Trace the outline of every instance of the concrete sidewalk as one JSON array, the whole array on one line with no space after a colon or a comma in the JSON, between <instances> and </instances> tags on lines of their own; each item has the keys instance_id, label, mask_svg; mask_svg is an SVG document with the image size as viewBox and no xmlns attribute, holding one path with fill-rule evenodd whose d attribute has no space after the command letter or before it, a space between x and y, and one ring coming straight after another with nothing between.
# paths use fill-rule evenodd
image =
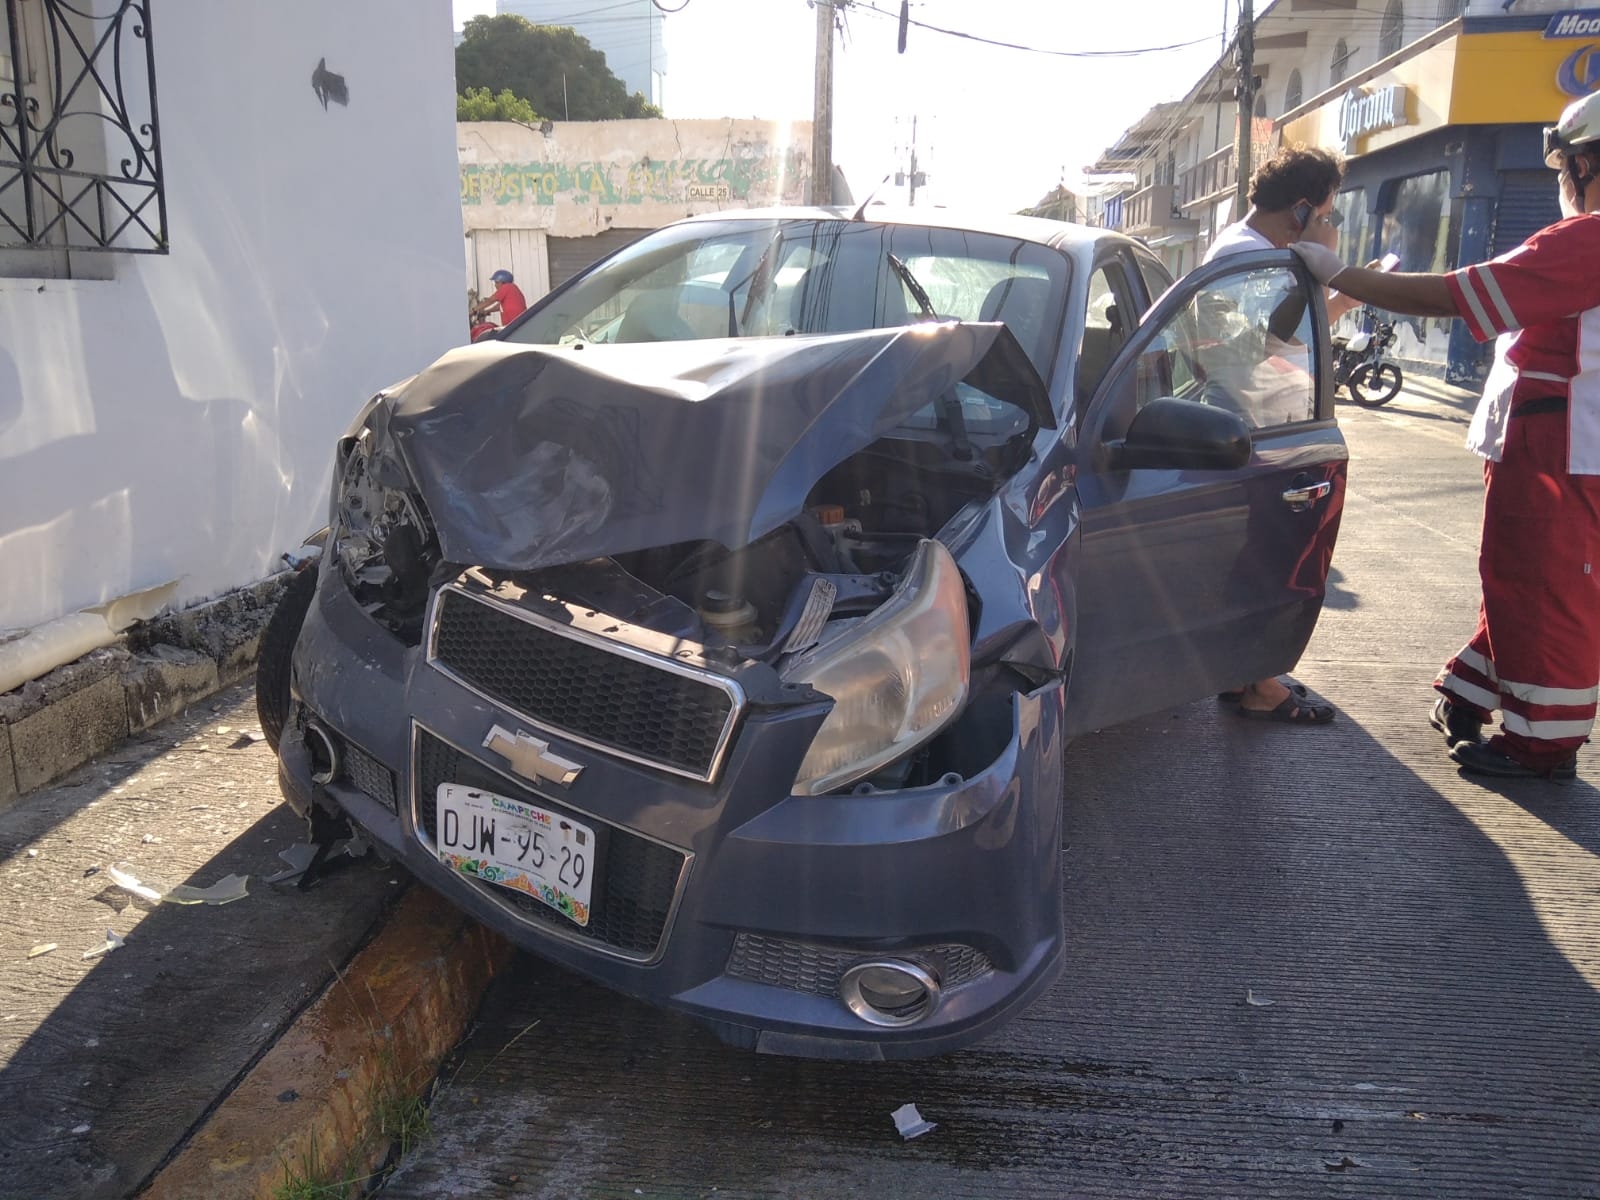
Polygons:
<instances>
[{"instance_id":1,"label":"concrete sidewalk","mask_svg":"<svg viewBox=\"0 0 1600 1200\"><path fill-rule=\"evenodd\" d=\"M256 727L253 692L241 684L140 736L0 815L0 1009L0 1198L93 1200L139 1194L165 1200L355 1194L426 1115L421 1100L509 951L500 939L375 857L348 863L307 890L263 879L286 869L278 853L305 840L305 824L279 800L274 757ZM181 883L205 889L232 875L247 876L246 896L221 905L154 903L128 888L129 873L158 893Z\"/></svg>"}]
</instances>

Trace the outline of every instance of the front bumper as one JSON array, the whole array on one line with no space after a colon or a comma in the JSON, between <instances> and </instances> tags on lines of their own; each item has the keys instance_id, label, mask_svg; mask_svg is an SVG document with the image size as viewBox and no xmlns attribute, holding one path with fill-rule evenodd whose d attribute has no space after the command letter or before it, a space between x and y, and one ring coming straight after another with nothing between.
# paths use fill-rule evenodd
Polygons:
<instances>
[{"instance_id":1,"label":"front bumper","mask_svg":"<svg viewBox=\"0 0 1600 1200\"><path fill-rule=\"evenodd\" d=\"M816 705L746 711L714 782L686 779L580 745L538 728L439 671L363 614L336 578L323 577L294 656L297 707L280 744L280 782L287 799L302 812L319 803L342 811L424 882L520 946L630 995L701 1018L729 1043L768 1052L864 1060L944 1053L980 1038L1019 1012L1059 971L1062 950L1060 862L1062 688L1058 683L1012 698L1010 737L1002 752L981 773L937 786L859 795L796 797L786 793L823 713ZM447 869L433 851L433 795L440 782L466 783L570 815L601 832L589 926L581 929L538 901ZM885 1029L857 1017L839 997L838 976L853 962L890 957L925 966L942 983L938 1003L916 1024ZM570 786L528 782L482 745L496 724L546 737L553 752L584 767ZM343 752L343 767L331 781L316 784L302 730L309 719L333 734Z\"/></svg>"}]
</instances>

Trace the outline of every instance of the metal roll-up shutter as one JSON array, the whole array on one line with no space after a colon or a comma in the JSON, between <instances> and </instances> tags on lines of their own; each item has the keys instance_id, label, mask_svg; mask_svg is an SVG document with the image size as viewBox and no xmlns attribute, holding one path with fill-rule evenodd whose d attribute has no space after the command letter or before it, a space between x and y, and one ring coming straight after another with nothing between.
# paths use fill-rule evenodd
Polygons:
<instances>
[{"instance_id":1,"label":"metal roll-up shutter","mask_svg":"<svg viewBox=\"0 0 1600 1200\"><path fill-rule=\"evenodd\" d=\"M590 237L572 238L549 237L547 242L549 258L549 286L554 289L594 262L636 241L650 231L636 228L632 229L613 229Z\"/></svg>"},{"instance_id":2,"label":"metal roll-up shutter","mask_svg":"<svg viewBox=\"0 0 1600 1200\"><path fill-rule=\"evenodd\" d=\"M1496 211L1490 253L1493 258L1514 248L1535 232L1560 219L1561 215L1557 193L1556 174L1549 170L1504 172Z\"/></svg>"}]
</instances>

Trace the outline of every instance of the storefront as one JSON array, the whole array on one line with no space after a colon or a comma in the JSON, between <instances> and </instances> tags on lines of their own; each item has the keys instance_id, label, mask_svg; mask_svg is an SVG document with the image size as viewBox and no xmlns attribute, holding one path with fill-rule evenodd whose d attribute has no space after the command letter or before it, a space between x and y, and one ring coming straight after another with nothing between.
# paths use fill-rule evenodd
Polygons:
<instances>
[{"instance_id":1,"label":"storefront","mask_svg":"<svg viewBox=\"0 0 1600 1200\"><path fill-rule=\"evenodd\" d=\"M1574 97L1600 87L1600 8L1524 17L1468 18L1443 26L1433 34L1286 115L1279 123L1284 142L1326 146L1347 155L1346 182L1337 205L1342 215L1341 246L1349 262L1364 262L1391 252L1400 255L1400 271L1441 271L1493 257L1559 217L1556 178L1542 163L1542 131ZM1399 355L1468 385L1482 380L1490 359L1456 320L1406 318L1400 326Z\"/></svg>"}]
</instances>

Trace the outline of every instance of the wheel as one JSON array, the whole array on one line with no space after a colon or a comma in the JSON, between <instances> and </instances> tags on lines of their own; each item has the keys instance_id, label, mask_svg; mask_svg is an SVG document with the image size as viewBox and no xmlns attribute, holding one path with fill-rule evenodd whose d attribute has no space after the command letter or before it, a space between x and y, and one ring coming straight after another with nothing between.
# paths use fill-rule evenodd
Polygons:
<instances>
[{"instance_id":1,"label":"wheel","mask_svg":"<svg viewBox=\"0 0 1600 1200\"><path fill-rule=\"evenodd\" d=\"M313 566L295 574L268 621L261 639L256 676L256 706L262 731L270 747L276 752L291 703L291 662L293 651L314 595L317 581L317 569Z\"/></svg>"},{"instance_id":2,"label":"wheel","mask_svg":"<svg viewBox=\"0 0 1600 1200\"><path fill-rule=\"evenodd\" d=\"M1348 382L1348 389L1353 400L1364 407L1378 407L1388 402L1401 390L1404 375L1398 365L1388 362L1381 362L1373 366L1362 366L1353 372Z\"/></svg>"}]
</instances>

